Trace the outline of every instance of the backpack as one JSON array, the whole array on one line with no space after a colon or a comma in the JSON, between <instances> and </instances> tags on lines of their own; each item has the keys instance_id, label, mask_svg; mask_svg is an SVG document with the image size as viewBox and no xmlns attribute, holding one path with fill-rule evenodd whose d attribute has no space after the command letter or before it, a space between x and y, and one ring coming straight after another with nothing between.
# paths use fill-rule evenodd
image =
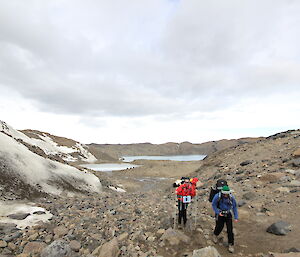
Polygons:
<instances>
[{"instance_id":1,"label":"backpack","mask_svg":"<svg viewBox=\"0 0 300 257\"><path fill-rule=\"evenodd\" d=\"M211 188L209 196L209 202L213 202L212 201L215 195L219 193L221 190L223 186L228 185L226 180L222 179L218 179L220 180L217 180L216 184L213 188L212 186Z\"/></svg>"}]
</instances>

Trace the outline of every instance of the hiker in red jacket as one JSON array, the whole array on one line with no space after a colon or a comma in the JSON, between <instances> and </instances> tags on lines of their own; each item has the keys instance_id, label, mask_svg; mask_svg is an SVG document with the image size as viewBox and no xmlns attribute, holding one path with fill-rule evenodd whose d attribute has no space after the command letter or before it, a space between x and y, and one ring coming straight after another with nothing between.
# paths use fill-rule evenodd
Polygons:
<instances>
[{"instance_id":1,"label":"hiker in red jacket","mask_svg":"<svg viewBox=\"0 0 300 257\"><path fill-rule=\"evenodd\" d=\"M183 218L184 227L186 224L187 220L187 216L186 212L188 205L191 201L192 197L194 197L196 194L196 186L194 186L191 182L189 178L184 178L183 180L183 184L180 185L176 190L178 202L178 212L179 210L178 219L178 223L180 226Z\"/></svg>"}]
</instances>

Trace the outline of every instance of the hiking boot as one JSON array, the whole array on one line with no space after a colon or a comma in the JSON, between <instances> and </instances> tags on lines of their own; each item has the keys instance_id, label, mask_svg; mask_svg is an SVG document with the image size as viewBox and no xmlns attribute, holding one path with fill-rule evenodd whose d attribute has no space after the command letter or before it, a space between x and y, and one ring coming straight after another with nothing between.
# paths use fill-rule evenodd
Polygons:
<instances>
[{"instance_id":1,"label":"hiking boot","mask_svg":"<svg viewBox=\"0 0 300 257\"><path fill-rule=\"evenodd\" d=\"M233 245L229 245L228 250L230 253L234 253L234 246Z\"/></svg>"},{"instance_id":2,"label":"hiking boot","mask_svg":"<svg viewBox=\"0 0 300 257\"><path fill-rule=\"evenodd\" d=\"M217 244L219 239L218 236L217 237L214 233L213 235L212 240L215 244Z\"/></svg>"}]
</instances>

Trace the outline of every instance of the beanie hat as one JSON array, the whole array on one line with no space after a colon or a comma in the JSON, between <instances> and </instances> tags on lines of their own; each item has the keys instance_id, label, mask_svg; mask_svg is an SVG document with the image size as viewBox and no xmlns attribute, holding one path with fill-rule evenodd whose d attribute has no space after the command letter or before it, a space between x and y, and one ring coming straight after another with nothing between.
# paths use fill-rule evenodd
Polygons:
<instances>
[{"instance_id":1,"label":"beanie hat","mask_svg":"<svg viewBox=\"0 0 300 257\"><path fill-rule=\"evenodd\" d=\"M223 195L224 194L230 194L231 192L230 188L226 185L224 186L223 186L221 191Z\"/></svg>"}]
</instances>

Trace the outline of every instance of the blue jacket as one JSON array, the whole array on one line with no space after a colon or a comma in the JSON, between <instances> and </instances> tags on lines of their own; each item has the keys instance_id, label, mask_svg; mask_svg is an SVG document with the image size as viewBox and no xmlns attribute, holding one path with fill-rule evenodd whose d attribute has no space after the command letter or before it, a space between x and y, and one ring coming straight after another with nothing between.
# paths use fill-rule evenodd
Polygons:
<instances>
[{"instance_id":1,"label":"blue jacket","mask_svg":"<svg viewBox=\"0 0 300 257\"><path fill-rule=\"evenodd\" d=\"M234 196L230 195L230 198L224 198L222 197L220 198L220 193L219 193L215 195L212 201L212 207L217 216L218 215L219 215L221 211L228 211L232 210L234 215L234 219L238 219L238 217L237 204L235 199ZM219 197L220 199L219 206L218 205Z\"/></svg>"}]
</instances>

